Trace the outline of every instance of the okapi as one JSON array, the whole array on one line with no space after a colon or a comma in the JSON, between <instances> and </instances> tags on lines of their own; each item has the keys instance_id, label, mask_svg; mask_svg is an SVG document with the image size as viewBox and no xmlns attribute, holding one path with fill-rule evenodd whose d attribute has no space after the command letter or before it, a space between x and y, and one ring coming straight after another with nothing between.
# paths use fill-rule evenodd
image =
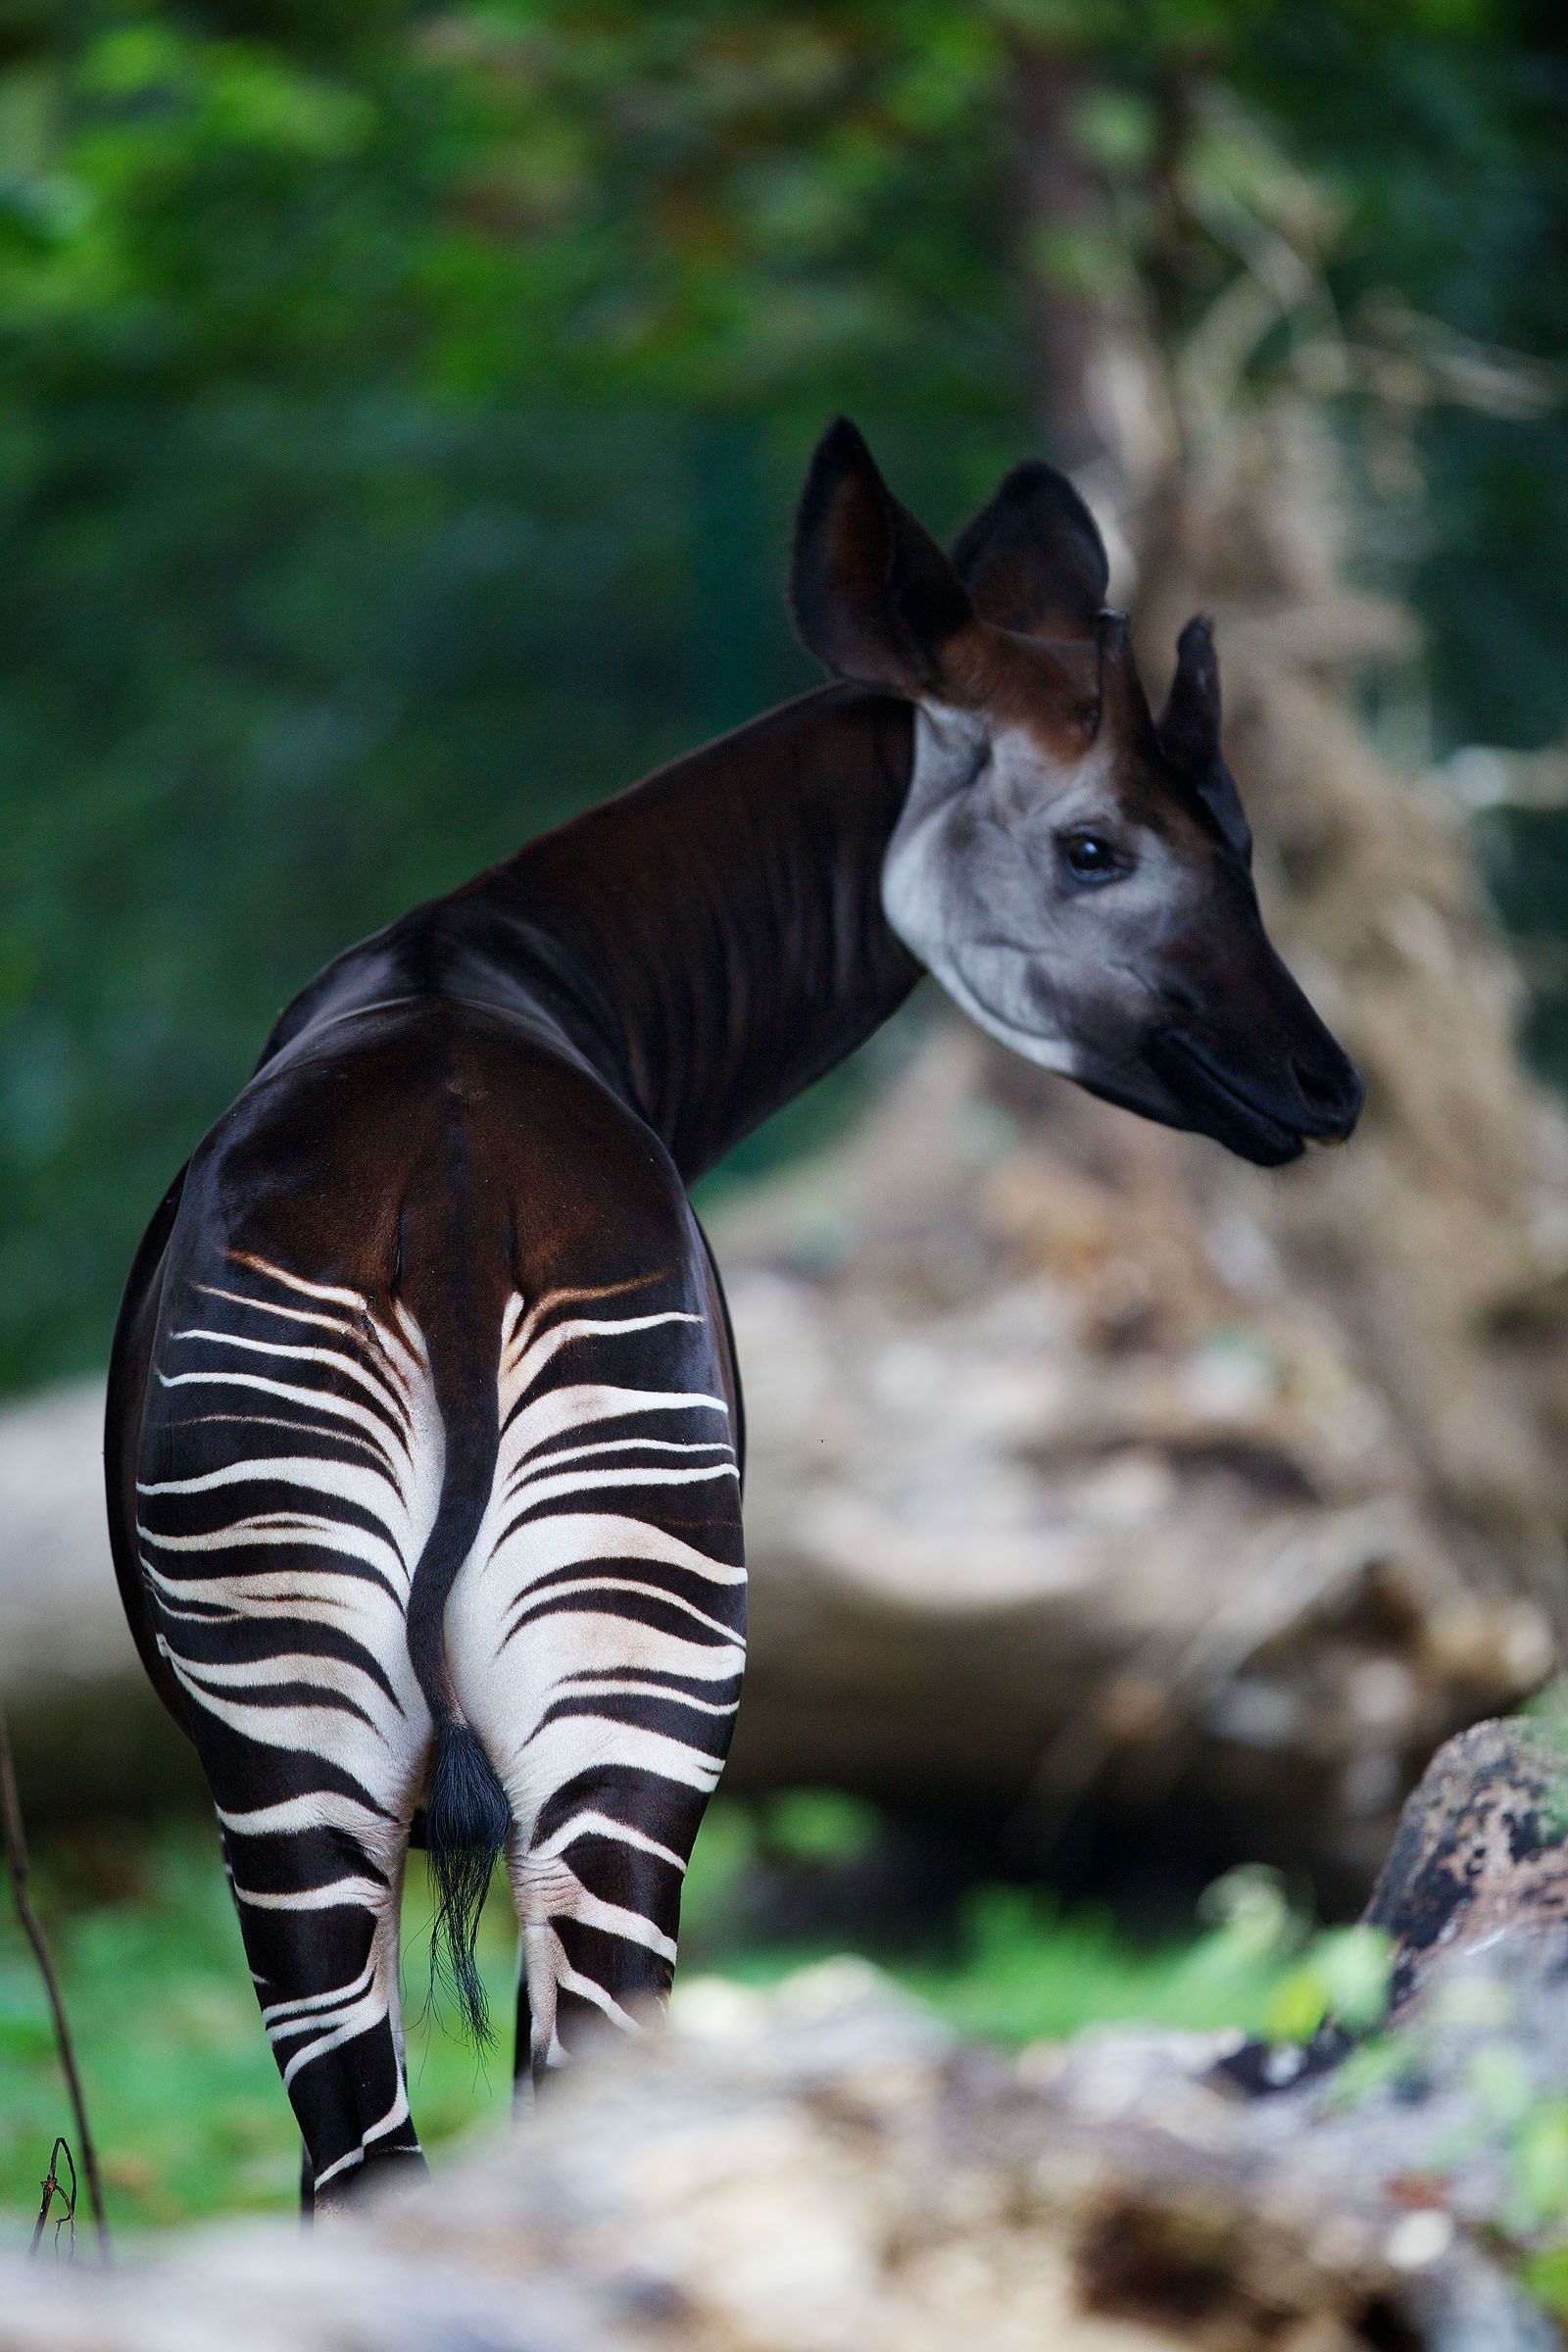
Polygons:
<instances>
[{"instance_id":1,"label":"okapi","mask_svg":"<svg viewBox=\"0 0 1568 2352\"><path fill-rule=\"evenodd\" d=\"M1201 1132L1268 1167L1351 1130L1360 1081L1266 939L1250 872L1250 832L1220 750L1218 677L1208 623L1188 624L1163 715L1151 716L1092 516L1059 472L1024 464L946 555L886 487L859 433L841 419L816 449L797 520L791 598L802 638L838 680L677 761L341 956L280 1016L252 1078L170 1189L135 1258L114 1347L105 1450L117 1574L145 1666L206 1769L265 2026L305 2141L305 2202L330 2208L420 2153L407 2093L398 1993L398 1911L405 1855L421 1807L438 1906L434 1944L477 2032L485 2025L472 1939L492 1865L505 1853L521 1940L516 2073L554 2068L592 2029L628 2026L671 1984L682 1874L729 1741L744 1655L740 1395L721 1287L686 1190L743 1135L864 1040L929 970L974 1019L1024 1056L1153 1120Z\"/></svg>"}]
</instances>

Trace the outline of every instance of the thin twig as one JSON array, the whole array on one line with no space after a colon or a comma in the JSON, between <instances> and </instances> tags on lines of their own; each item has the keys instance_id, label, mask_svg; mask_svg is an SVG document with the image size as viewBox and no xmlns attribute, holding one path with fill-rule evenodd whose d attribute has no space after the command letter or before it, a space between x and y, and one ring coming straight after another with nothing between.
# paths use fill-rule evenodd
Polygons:
<instances>
[{"instance_id":1,"label":"thin twig","mask_svg":"<svg viewBox=\"0 0 1568 2352\"><path fill-rule=\"evenodd\" d=\"M56 2243L57 2255L60 2229L69 2229L68 2257L74 2255L75 2240L75 2215L78 2191L75 2167L70 2144L61 2136L57 2136L52 2147L48 2169L41 2186L41 2202L29 2249L29 2257L36 2258L53 2201L58 2193L66 2206L62 2220L56 2224ZM70 2188L63 2188L58 2178L58 2163L62 2154L70 2171Z\"/></svg>"},{"instance_id":2,"label":"thin twig","mask_svg":"<svg viewBox=\"0 0 1568 2352\"><path fill-rule=\"evenodd\" d=\"M71 2101L90 2204L103 2260L110 2260L110 2237L94 2142L90 2131L74 2043L58 1978L46 1937L30 1899L28 1854L4 1708L0 1708L0 1818L12 1880L16 1911L43 1980L51 2011L56 2043Z\"/></svg>"}]
</instances>

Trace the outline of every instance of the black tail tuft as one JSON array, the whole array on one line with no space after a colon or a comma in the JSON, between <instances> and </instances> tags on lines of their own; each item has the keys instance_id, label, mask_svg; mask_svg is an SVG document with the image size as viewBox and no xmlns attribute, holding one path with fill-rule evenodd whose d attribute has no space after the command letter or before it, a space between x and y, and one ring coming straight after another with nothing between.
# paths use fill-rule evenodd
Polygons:
<instances>
[{"instance_id":1,"label":"black tail tuft","mask_svg":"<svg viewBox=\"0 0 1568 2352\"><path fill-rule=\"evenodd\" d=\"M456 1994L466 2031L480 2046L492 2039L488 2004L473 1953L477 1924L494 1866L511 1828L511 1809L504 1789L473 1730L465 1723L450 1720L439 1727L427 1806L426 1844L436 1891L436 1912L432 1935L433 1974Z\"/></svg>"}]
</instances>

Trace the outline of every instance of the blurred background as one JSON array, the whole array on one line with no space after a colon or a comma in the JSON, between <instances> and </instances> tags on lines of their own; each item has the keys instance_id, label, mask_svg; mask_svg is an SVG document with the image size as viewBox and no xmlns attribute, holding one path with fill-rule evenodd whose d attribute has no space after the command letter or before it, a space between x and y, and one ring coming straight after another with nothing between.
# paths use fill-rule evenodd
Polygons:
<instances>
[{"instance_id":1,"label":"blurred background","mask_svg":"<svg viewBox=\"0 0 1568 2352\"><path fill-rule=\"evenodd\" d=\"M296 2164L191 1765L127 1660L101 1527L98 1377L129 1253L172 1174L242 1082L274 1012L335 950L666 758L814 682L780 598L793 496L825 417L852 412L906 502L946 534L1030 451L1070 467L1098 510L1154 691L1192 609L1217 614L1230 735L1277 936L1369 1077L1368 1114L1350 1150L1268 1178L1014 1067L924 1000L704 1187L732 1292L751 1401L755 1662L729 1781L699 1853L687 1945L694 1964L763 1975L803 1950L874 1947L970 2025L1017 2037L1111 2013L1300 2025L1319 1996L1301 1922L1354 1912L1408 1788L1440 1738L1548 1682L1568 1606L1568 38L1557 11L1519 0L0 0L0 1687L121 2220L291 2200ZM0 2199L30 2209L61 2107L41 1995L8 1923L0 1933ZM419 2033L415 2104L438 2136L503 2091L436 2029ZM419 2009L428 1920L413 1887L406 1977ZM493 1905L486 1964L511 1965Z\"/></svg>"}]
</instances>

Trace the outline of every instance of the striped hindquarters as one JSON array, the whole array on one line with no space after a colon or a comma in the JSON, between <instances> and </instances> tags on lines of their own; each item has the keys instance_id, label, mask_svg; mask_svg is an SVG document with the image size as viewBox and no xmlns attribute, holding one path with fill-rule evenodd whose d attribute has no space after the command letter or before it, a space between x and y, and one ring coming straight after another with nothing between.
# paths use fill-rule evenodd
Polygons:
<instances>
[{"instance_id":1,"label":"striped hindquarters","mask_svg":"<svg viewBox=\"0 0 1568 2352\"><path fill-rule=\"evenodd\" d=\"M143 1442L139 1540L160 1647L188 1698L220 1816L269 2032L303 2119L317 2060L375 2042L377 2080L396 2041L396 1900L409 1817L424 1787L436 1723L409 1649L427 1566L456 1525L444 1484L453 1456L425 1341L414 1315L247 1254L166 1317ZM711 1316L686 1304L648 1303L652 1283L512 1297L502 1318L482 1421L499 1436L488 1480L461 1505L474 1528L437 1623L442 1719L474 1736L513 1814L508 1862L523 1936L526 2040L537 2065L560 2059L579 2027L625 2023L669 1985L685 1863L728 1744L743 1668L745 1589L737 1464ZM408 2124L399 2054L379 2105L341 2064L318 2072L342 2112L308 2135L321 2180Z\"/></svg>"}]
</instances>

